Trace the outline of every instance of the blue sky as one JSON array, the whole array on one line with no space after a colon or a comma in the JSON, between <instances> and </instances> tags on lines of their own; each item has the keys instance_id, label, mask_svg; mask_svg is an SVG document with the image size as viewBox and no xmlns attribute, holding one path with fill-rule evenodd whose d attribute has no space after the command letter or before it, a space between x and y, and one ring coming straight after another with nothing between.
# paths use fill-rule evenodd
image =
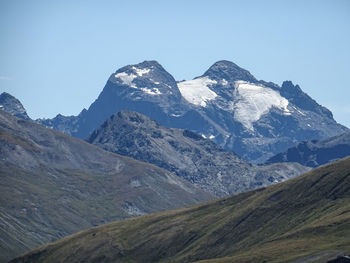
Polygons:
<instances>
[{"instance_id":1,"label":"blue sky","mask_svg":"<svg viewBox=\"0 0 350 263\"><path fill-rule=\"evenodd\" d=\"M6 91L20 99L32 118L53 117L59 113L66 115L75 115L91 104L102 90L110 74L124 65L138 63L144 60L156 60L178 80L191 79L200 75L215 62L222 59L229 60L248 70L259 79L275 82L280 85L284 80L291 80L321 104L331 109L337 121L350 127L350 87L348 79L350 75L350 1L345 0L313 1L271 1L219 1L181 1L96 1L0 0L0 92Z\"/></svg>"}]
</instances>

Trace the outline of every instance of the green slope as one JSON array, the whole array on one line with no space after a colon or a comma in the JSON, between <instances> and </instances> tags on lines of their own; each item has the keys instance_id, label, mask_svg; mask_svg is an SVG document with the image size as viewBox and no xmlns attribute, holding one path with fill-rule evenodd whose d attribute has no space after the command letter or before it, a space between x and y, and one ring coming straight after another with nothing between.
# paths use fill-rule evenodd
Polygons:
<instances>
[{"instance_id":1,"label":"green slope","mask_svg":"<svg viewBox=\"0 0 350 263\"><path fill-rule=\"evenodd\" d=\"M143 216L101 226L81 232L35 250L12 262L199 262L288 262L303 258L301 262L322 262L339 254L350 252L350 157L318 169L283 183L261 189L240 194L208 203L184 209Z\"/></svg>"}]
</instances>

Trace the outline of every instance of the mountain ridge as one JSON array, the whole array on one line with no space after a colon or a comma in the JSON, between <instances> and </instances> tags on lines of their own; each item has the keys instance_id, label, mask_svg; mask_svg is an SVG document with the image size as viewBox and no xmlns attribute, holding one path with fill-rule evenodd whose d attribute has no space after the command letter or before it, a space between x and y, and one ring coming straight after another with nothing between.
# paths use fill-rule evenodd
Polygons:
<instances>
[{"instance_id":1,"label":"mountain ridge","mask_svg":"<svg viewBox=\"0 0 350 263\"><path fill-rule=\"evenodd\" d=\"M107 150L142 161L154 164L171 172L203 189L217 196L223 196L234 193L241 192L259 187L265 186L291 178L307 171L308 168L293 164L286 166L285 164L269 165L265 167L252 165L246 162L237 155L230 151L224 150L209 139L188 130L169 128L162 126L155 121L146 116L136 112L128 111L122 111L113 115L88 137L86 141Z\"/></svg>"},{"instance_id":2,"label":"mountain ridge","mask_svg":"<svg viewBox=\"0 0 350 263\"><path fill-rule=\"evenodd\" d=\"M349 131L337 136L320 140L316 140L306 141L299 143L295 146L287 149L287 151L278 154L274 156L267 160L268 164L279 162L297 162L303 165L315 168L316 167L335 161L350 155L350 132Z\"/></svg>"},{"instance_id":3,"label":"mountain ridge","mask_svg":"<svg viewBox=\"0 0 350 263\"><path fill-rule=\"evenodd\" d=\"M231 150L250 162L259 163L278 153L283 151L301 141L329 137L345 132L347 128L337 123L329 110L320 105L298 87L290 82L284 82L281 87L271 82L259 81L248 71L229 61L219 61L213 64L203 75L190 80L177 82L157 61L145 61L139 64L124 66L111 75L99 96L88 109L81 112L78 116L64 119L58 118L39 122L77 137L85 138L108 118L115 113L124 110L135 111L146 115L167 127L186 129L204 135L226 149Z\"/></svg>"},{"instance_id":4,"label":"mountain ridge","mask_svg":"<svg viewBox=\"0 0 350 263\"><path fill-rule=\"evenodd\" d=\"M220 79L235 80L242 80L252 82L258 82L258 81L249 71L244 69L240 67L236 64L230 61L226 60L222 60L215 62L202 76L217 77L219 74L220 78Z\"/></svg>"}]
</instances>

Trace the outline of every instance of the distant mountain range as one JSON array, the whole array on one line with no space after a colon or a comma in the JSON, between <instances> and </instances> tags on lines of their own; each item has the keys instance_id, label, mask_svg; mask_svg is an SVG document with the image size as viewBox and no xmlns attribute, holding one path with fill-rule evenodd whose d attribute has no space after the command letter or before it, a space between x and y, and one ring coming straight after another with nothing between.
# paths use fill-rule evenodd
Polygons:
<instances>
[{"instance_id":1,"label":"distant mountain range","mask_svg":"<svg viewBox=\"0 0 350 263\"><path fill-rule=\"evenodd\" d=\"M161 168L112 153L78 139L47 128L34 122L21 119L0 110L0 229L0 262L5 262L10 259L38 246L84 229L112 221L143 214L177 208L213 199L212 195L197 188L192 184Z\"/></svg>"},{"instance_id":2,"label":"distant mountain range","mask_svg":"<svg viewBox=\"0 0 350 263\"><path fill-rule=\"evenodd\" d=\"M52 119L42 119L37 121L52 128L80 138L85 138L102 124L110 116L122 110L129 110L138 112L148 116L164 126L189 130L205 136L226 149L231 150L250 162L263 162L274 155L283 151L301 141L326 138L344 133L348 129L337 123L329 110L319 104L302 91L298 85L294 85L289 81L284 82L281 87L271 82L259 81L246 70L229 61L218 61L207 70L203 75L192 80L177 82L157 61L146 61L139 64L126 66L118 70L110 76L103 90L88 110L84 109L78 116L67 117L59 115Z\"/></svg>"},{"instance_id":3,"label":"distant mountain range","mask_svg":"<svg viewBox=\"0 0 350 263\"><path fill-rule=\"evenodd\" d=\"M128 111L122 111L112 116L88 137L86 141L101 147L107 150L142 161L151 163L172 172L181 177L191 182L197 186L217 196L223 196L234 193L241 192L283 181L301 174L309 170L307 168L297 164L278 164L262 166L258 166L249 164L231 151L224 150L210 140L190 131L172 128L167 128L160 125L146 116L139 113Z\"/></svg>"},{"instance_id":4,"label":"distant mountain range","mask_svg":"<svg viewBox=\"0 0 350 263\"><path fill-rule=\"evenodd\" d=\"M210 262L325 262L350 251L350 187L350 157L327 166L319 168L292 180L265 188L228 197L197 206L140 217L104 225L81 232L35 250L12 261L10 263L61 262L146 262Z\"/></svg>"},{"instance_id":5,"label":"distant mountain range","mask_svg":"<svg viewBox=\"0 0 350 263\"><path fill-rule=\"evenodd\" d=\"M290 148L286 151L278 154L270 158L267 163L294 162L300 163L305 166L313 167L317 167L321 165L333 162L350 155L350 131L349 131L337 136L320 140L313 140L299 143L295 146Z\"/></svg>"}]
</instances>

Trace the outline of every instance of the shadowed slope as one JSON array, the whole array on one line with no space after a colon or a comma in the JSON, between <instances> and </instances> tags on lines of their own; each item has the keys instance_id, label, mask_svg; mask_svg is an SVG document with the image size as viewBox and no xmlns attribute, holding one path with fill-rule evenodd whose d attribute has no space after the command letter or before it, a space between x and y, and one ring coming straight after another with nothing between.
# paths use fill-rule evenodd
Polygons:
<instances>
[{"instance_id":1,"label":"shadowed slope","mask_svg":"<svg viewBox=\"0 0 350 263\"><path fill-rule=\"evenodd\" d=\"M297 162L303 165L313 167L317 167L324 164L330 163L350 155L350 131L349 131L337 136L321 140L315 140L302 142L284 152L278 154L269 159L266 163L287 162Z\"/></svg>"},{"instance_id":2,"label":"shadowed slope","mask_svg":"<svg viewBox=\"0 0 350 263\"><path fill-rule=\"evenodd\" d=\"M147 213L177 208L211 199L211 195L196 188L191 184L166 171L155 166L105 151L83 141L46 128L33 122L19 119L5 112L0 111L0 218L0 261L8 260L26 251L34 248L47 242L55 240L83 229L109 222Z\"/></svg>"}]
</instances>

